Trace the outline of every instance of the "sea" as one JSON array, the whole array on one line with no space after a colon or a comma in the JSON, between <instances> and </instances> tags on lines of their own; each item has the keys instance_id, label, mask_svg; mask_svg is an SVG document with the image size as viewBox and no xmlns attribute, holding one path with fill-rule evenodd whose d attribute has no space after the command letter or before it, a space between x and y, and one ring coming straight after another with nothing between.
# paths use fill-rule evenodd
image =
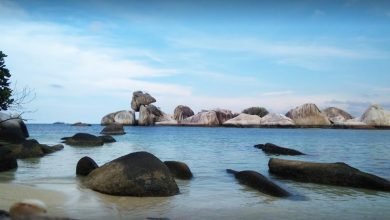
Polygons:
<instances>
[{"instance_id":1,"label":"sea","mask_svg":"<svg viewBox=\"0 0 390 220\"><path fill-rule=\"evenodd\" d=\"M317 219L390 219L390 193L364 189L342 187L298 182L277 177L268 172L268 162L270 158L278 158L318 162L344 162L363 171L390 179L390 130L314 129L243 128L205 127L177 127L161 126L144 127L125 127L125 135L114 136L117 142L97 147L74 147L65 145L64 149L41 158L18 160L19 167L16 171L0 172L0 183L24 185L40 189L58 191L65 195L64 201L55 208L68 217L78 219ZM185 162L193 172L194 178L190 180L176 180L181 193L171 197L129 197L111 196L92 191L84 186L81 178L75 175L77 161L87 155L101 165L121 156L138 151L148 151L162 160L175 160ZM27 124L30 136L41 143L53 145L61 142L61 138L81 132L98 135L103 128L100 124L87 127L77 127L64 124ZM239 183L226 169L243 170L253 170L262 174L292 194L289 198L274 198ZM254 147L254 144L272 143L298 150L307 154L300 156L271 156Z\"/></svg>"}]
</instances>

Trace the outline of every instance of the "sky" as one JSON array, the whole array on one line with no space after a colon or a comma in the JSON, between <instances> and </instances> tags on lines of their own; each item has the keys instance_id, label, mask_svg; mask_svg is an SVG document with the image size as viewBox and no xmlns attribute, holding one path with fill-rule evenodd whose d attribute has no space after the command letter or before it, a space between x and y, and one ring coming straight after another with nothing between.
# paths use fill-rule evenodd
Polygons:
<instances>
[{"instance_id":1,"label":"sky","mask_svg":"<svg viewBox=\"0 0 390 220\"><path fill-rule=\"evenodd\" d=\"M78 122L98 123L107 113L129 109L133 91L141 90L150 93L158 101L154 104L170 115L177 105L188 105L196 112L206 109L225 108L237 113L250 106L262 106L272 112L285 114L290 109L305 103L314 103L321 108L333 106L346 110L357 118L372 104L379 104L390 110L390 1L361 1L357 0L329 1L230 1L203 0L195 1L123 1L87 1L0 0L0 50L9 56L4 60L10 72L13 87L19 91L28 86L35 94L34 99L23 107L23 116L29 123Z\"/></svg>"}]
</instances>

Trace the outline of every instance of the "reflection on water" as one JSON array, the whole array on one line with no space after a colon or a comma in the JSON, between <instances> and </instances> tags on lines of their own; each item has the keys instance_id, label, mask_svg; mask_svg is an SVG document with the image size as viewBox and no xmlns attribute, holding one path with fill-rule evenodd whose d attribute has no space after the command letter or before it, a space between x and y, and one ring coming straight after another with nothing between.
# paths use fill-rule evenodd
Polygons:
<instances>
[{"instance_id":1,"label":"reflection on water","mask_svg":"<svg viewBox=\"0 0 390 220\"><path fill-rule=\"evenodd\" d=\"M348 188L296 182L279 178L268 173L268 160L272 157L253 147L254 144L269 142L293 148L308 154L304 156L276 156L280 158L324 162L333 162L342 161L360 169L390 179L390 165L388 161L390 157L390 131L338 130L310 129L260 129L161 127L126 127L127 135L115 136L117 142L98 147L86 148L65 146L63 150L39 159L18 160L19 166L16 172L5 172L0 174L0 181L33 185L39 188L54 190L64 193L66 197L65 202L58 206L70 217L88 219L144 219L148 217L178 219L296 219L369 219L384 219L389 216L390 193ZM150 198L120 197L104 195L85 188L82 183L82 178L75 177L75 168L79 159L84 156L90 156L100 165L125 154L137 151L150 151L162 160L179 160L187 163L195 175L192 181L177 180L181 194L171 197ZM256 191L237 182L235 178L225 172L227 168L238 170L254 170L261 173L292 193L292 196L286 199L275 198ZM80 127L73 127L65 125L28 125L31 136L42 143L51 144L59 143L62 137L71 136L77 132L99 133L102 126Z\"/></svg>"}]
</instances>

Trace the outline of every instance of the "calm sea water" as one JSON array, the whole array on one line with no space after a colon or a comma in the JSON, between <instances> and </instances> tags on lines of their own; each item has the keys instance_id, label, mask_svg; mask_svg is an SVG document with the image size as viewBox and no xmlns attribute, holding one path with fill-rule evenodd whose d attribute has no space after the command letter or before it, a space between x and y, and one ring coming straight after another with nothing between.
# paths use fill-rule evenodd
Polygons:
<instances>
[{"instance_id":1,"label":"calm sea water","mask_svg":"<svg viewBox=\"0 0 390 220\"><path fill-rule=\"evenodd\" d=\"M299 150L308 154L304 156L275 156L281 158L322 162L345 162L363 171L370 172L390 180L390 130L382 130L287 129L231 128L166 127L125 127L127 135L115 136L118 142L98 147L77 147L65 146L63 150L39 159L19 160L19 168L14 172L0 173L0 182L26 184L41 188L60 191L66 194L66 201L62 208L69 217L84 219L144 219L148 217L176 219L353 219L390 219L390 193L368 190L302 183L281 179L269 174L267 164L270 157L252 146L256 144L270 142ZM181 193L176 196L164 198L141 198L108 196L85 189L75 174L75 168L79 159L84 156L90 156L100 165L118 157L135 151L149 151L162 160L178 160L187 163L196 177L189 181L177 180ZM228 168L238 170L255 170L268 177L293 194L291 198L283 199L271 197L239 184L233 177L224 171ZM99 134L102 128L99 124L89 127L74 127L67 125L33 125L28 125L31 137L37 139L40 143L55 144L60 143L60 138L80 132Z\"/></svg>"}]
</instances>

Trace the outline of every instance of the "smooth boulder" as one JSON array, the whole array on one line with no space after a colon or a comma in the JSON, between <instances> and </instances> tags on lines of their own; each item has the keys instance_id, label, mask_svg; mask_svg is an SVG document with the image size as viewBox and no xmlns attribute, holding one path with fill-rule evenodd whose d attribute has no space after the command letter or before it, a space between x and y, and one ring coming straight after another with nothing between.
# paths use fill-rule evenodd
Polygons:
<instances>
[{"instance_id":1,"label":"smooth boulder","mask_svg":"<svg viewBox=\"0 0 390 220\"><path fill-rule=\"evenodd\" d=\"M71 146L102 146L104 143L104 141L100 138L94 135L93 135L86 133L78 133L71 137L66 137L62 138L63 142L64 143Z\"/></svg>"},{"instance_id":2,"label":"smooth boulder","mask_svg":"<svg viewBox=\"0 0 390 220\"><path fill-rule=\"evenodd\" d=\"M12 151L16 158L24 159L27 158L35 158L42 157L46 155L63 149L65 147L61 144L59 144L52 146L51 146L44 144L40 144L37 140L33 139L29 139L17 144L11 144L8 146Z\"/></svg>"},{"instance_id":3,"label":"smooth boulder","mask_svg":"<svg viewBox=\"0 0 390 220\"><path fill-rule=\"evenodd\" d=\"M230 110L224 109L216 109L212 111L215 111L220 125L221 125L225 122L231 119L235 116Z\"/></svg>"},{"instance_id":4,"label":"smooth boulder","mask_svg":"<svg viewBox=\"0 0 390 220\"><path fill-rule=\"evenodd\" d=\"M131 107L134 111L138 112L139 111L141 106L143 105L145 106L150 104L156 102L156 99L149 94L148 93L144 93L141 91L137 91L133 92L133 95L131 103Z\"/></svg>"},{"instance_id":5,"label":"smooth boulder","mask_svg":"<svg viewBox=\"0 0 390 220\"><path fill-rule=\"evenodd\" d=\"M224 126L233 127L259 127L261 123L261 117L257 116L258 115L253 115L242 113L237 116L224 122L223 124Z\"/></svg>"},{"instance_id":6,"label":"smooth boulder","mask_svg":"<svg viewBox=\"0 0 390 220\"><path fill-rule=\"evenodd\" d=\"M286 113L286 116L290 118L294 121L295 125L302 126L326 126L331 125L331 123L328 119L325 114L324 115L316 105L311 103L307 103L307 104L302 105L290 110L290 111Z\"/></svg>"},{"instance_id":7,"label":"smooth boulder","mask_svg":"<svg viewBox=\"0 0 390 220\"><path fill-rule=\"evenodd\" d=\"M106 126L105 126L100 133L100 134L109 135L122 135L126 134L124 130L124 128L122 124L110 124Z\"/></svg>"},{"instance_id":8,"label":"smooth boulder","mask_svg":"<svg viewBox=\"0 0 390 220\"><path fill-rule=\"evenodd\" d=\"M153 105L149 105L147 106L141 105L140 108L138 123L138 125L145 126L147 126L154 125L156 121L159 121L157 120L165 114L160 110L160 109Z\"/></svg>"},{"instance_id":9,"label":"smooth boulder","mask_svg":"<svg viewBox=\"0 0 390 220\"><path fill-rule=\"evenodd\" d=\"M286 178L304 182L308 182L331 185L362 188L384 191L390 191L390 182L383 178L367 173L363 172L344 163L339 162L337 163L320 163L288 160L273 158L270 159L268 164L270 173Z\"/></svg>"},{"instance_id":10,"label":"smooth boulder","mask_svg":"<svg viewBox=\"0 0 390 220\"><path fill-rule=\"evenodd\" d=\"M178 105L174 110L174 114L173 119L174 119L179 122L185 119L194 115L194 113L192 109L190 107L182 105Z\"/></svg>"},{"instance_id":11,"label":"smooth boulder","mask_svg":"<svg viewBox=\"0 0 390 220\"><path fill-rule=\"evenodd\" d=\"M294 126L295 124L293 120L281 114L271 113L268 114L261 118L260 124L263 126L267 126L286 127Z\"/></svg>"},{"instance_id":12,"label":"smooth boulder","mask_svg":"<svg viewBox=\"0 0 390 220\"><path fill-rule=\"evenodd\" d=\"M301 152L293 149L282 147L271 143L268 143L264 144L260 144L253 146L256 148L260 149L264 152L268 154L283 155L303 155L305 154Z\"/></svg>"},{"instance_id":13,"label":"smooth boulder","mask_svg":"<svg viewBox=\"0 0 390 220\"><path fill-rule=\"evenodd\" d=\"M193 175L190 169L187 164L184 163L179 161L164 161L164 163L169 169L171 173L175 178L187 180L192 178L193 176Z\"/></svg>"},{"instance_id":14,"label":"smooth boulder","mask_svg":"<svg viewBox=\"0 0 390 220\"><path fill-rule=\"evenodd\" d=\"M324 108L323 112L328 118L332 123L336 123L345 122L345 121L353 119L352 115L351 115L347 112L341 109L334 107L329 107L325 109Z\"/></svg>"},{"instance_id":15,"label":"smooth boulder","mask_svg":"<svg viewBox=\"0 0 390 220\"><path fill-rule=\"evenodd\" d=\"M115 113L110 113L104 116L101 120L101 125L119 124L126 125L136 125L136 121L135 112L131 111L123 110L122 111L114 112Z\"/></svg>"},{"instance_id":16,"label":"smooth boulder","mask_svg":"<svg viewBox=\"0 0 390 220\"><path fill-rule=\"evenodd\" d=\"M99 167L95 161L91 158L86 156L82 158L78 161L76 168L76 175L85 176L86 176L91 172L97 168Z\"/></svg>"},{"instance_id":17,"label":"smooth boulder","mask_svg":"<svg viewBox=\"0 0 390 220\"><path fill-rule=\"evenodd\" d=\"M255 171L248 170L242 171L235 171L227 168L227 172L233 174L238 181L242 184L246 185L255 189L265 194L277 197L286 197L290 195L290 193L271 181L267 178L261 174Z\"/></svg>"},{"instance_id":18,"label":"smooth boulder","mask_svg":"<svg viewBox=\"0 0 390 220\"><path fill-rule=\"evenodd\" d=\"M113 143L117 141L112 137L113 136L108 135L103 135L98 137L105 143Z\"/></svg>"},{"instance_id":19,"label":"smooth boulder","mask_svg":"<svg viewBox=\"0 0 390 220\"><path fill-rule=\"evenodd\" d=\"M196 114L181 121L181 124L187 125L204 126L219 126L220 124L217 114L215 111L203 111Z\"/></svg>"},{"instance_id":20,"label":"smooth boulder","mask_svg":"<svg viewBox=\"0 0 390 220\"><path fill-rule=\"evenodd\" d=\"M366 123L367 125L378 126L390 126L390 111L385 110L384 108L379 105L372 105L366 110L362 116L361 115L360 121Z\"/></svg>"},{"instance_id":21,"label":"smooth boulder","mask_svg":"<svg viewBox=\"0 0 390 220\"><path fill-rule=\"evenodd\" d=\"M11 117L10 115L3 113L0 112L0 139L3 140L11 142L15 142L15 143L24 141L25 139L29 137L29 134L26 126L22 119L18 118Z\"/></svg>"},{"instance_id":22,"label":"smooth boulder","mask_svg":"<svg viewBox=\"0 0 390 220\"><path fill-rule=\"evenodd\" d=\"M160 160L152 154L145 152L134 152L118 158L92 171L86 178L85 185L91 189L106 194L122 196L136 196L140 197L149 196L172 196L179 193L179 189L168 167Z\"/></svg>"}]
</instances>

